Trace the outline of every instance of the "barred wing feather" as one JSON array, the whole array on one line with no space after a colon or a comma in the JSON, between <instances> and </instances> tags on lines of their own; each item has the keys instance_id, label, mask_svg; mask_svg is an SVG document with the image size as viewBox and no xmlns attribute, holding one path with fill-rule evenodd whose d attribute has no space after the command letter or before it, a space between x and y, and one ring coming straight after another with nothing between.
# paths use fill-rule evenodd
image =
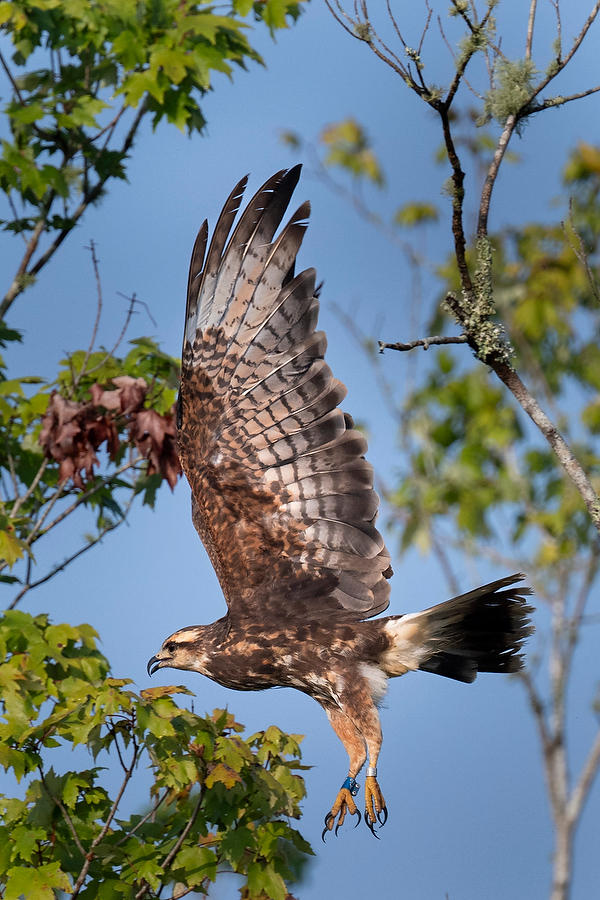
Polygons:
<instances>
[{"instance_id":1,"label":"barred wing feather","mask_svg":"<svg viewBox=\"0 0 600 900\"><path fill-rule=\"evenodd\" d=\"M193 249L189 278L178 421L178 442L182 464L192 488L192 519L210 555L232 614L262 621L283 615L308 621L332 617L349 622L381 613L388 605L389 556L374 523L378 507L371 466L364 458L366 441L339 407L347 392L324 361L326 342L325 333L315 330L319 305L312 268L293 276L295 261L307 224L309 205L303 204L276 236L299 176L300 166L272 176L251 199L231 233L247 179L236 184L221 213L207 253L207 223L203 224Z\"/></svg>"}]
</instances>

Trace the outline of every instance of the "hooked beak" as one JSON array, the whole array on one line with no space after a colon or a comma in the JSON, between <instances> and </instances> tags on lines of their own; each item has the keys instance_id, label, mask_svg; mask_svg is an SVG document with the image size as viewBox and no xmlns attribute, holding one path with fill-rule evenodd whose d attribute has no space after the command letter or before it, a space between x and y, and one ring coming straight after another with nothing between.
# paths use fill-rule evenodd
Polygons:
<instances>
[{"instance_id":1,"label":"hooked beak","mask_svg":"<svg viewBox=\"0 0 600 900\"><path fill-rule=\"evenodd\" d=\"M161 662L157 656L152 656L149 660L147 666L147 671L149 676L152 676L161 666Z\"/></svg>"}]
</instances>

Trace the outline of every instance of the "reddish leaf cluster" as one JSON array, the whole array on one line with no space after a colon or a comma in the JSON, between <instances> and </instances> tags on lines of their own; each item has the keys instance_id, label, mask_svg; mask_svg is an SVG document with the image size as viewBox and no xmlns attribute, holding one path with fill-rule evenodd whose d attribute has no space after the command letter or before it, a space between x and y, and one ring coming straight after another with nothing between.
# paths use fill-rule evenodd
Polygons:
<instances>
[{"instance_id":1,"label":"reddish leaf cluster","mask_svg":"<svg viewBox=\"0 0 600 900\"><path fill-rule=\"evenodd\" d=\"M84 403L68 400L55 391L51 395L49 404L42 422L40 442L48 457L59 462L59 479L63 481L70 478L76 487L83 488L85 480L90 480L99 461L95 453L105 441L110 460L114 460L124 444L132 444L148 461L147 475L159 473L173 489L181 472L179 460L176 450L174 417L172 413L162 415L151 409L144 409L143 404L149 388L144 379L126 376L111 379L115 389L108 389L97 383L91 386L91 402Z\"/></svg>"}]
</instances>

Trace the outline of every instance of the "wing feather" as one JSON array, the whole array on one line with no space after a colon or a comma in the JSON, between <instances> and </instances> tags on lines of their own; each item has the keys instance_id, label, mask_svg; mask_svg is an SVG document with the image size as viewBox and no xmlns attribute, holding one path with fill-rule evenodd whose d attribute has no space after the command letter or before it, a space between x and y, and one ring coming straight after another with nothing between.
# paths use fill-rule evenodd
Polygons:
<instances>
[{"instance_id":1,"label":"wing feather","mask_svg":"<svg viewBox=\"0 0 600 900\"><path fill-rule=\"evenodd\" d=\"M194 245L189 275L180 396L179 452L192 490L194 523L211 557L232 614L261 621L279 614L308 620L335 617L348 622L381 613L388 605L390 568L389 555L374 524L378 507L371 466L364 458L366 440L353 426L352 417L338 409L347 392L325 363L326 336L316 329L319 305L313 268L294 275L295 262L307 225L309 206L304 203L276 235L298 180L300 168L275 173L254 195L233 227L247 179L241 179L227 199L207 251L208 231L204 222Z\"/></svg>"}]
</instances>

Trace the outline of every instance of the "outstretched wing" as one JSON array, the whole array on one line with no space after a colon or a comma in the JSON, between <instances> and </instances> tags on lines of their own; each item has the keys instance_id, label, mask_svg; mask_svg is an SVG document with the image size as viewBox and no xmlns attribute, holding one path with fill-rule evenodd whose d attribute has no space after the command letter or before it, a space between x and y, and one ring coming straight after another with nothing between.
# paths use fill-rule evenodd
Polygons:
<instances>
[{"instance_id":1,"label":"outstretched wing","mask_svg":"<svg viewBox=\"0 0 600 900\"><path fill-rule=\"evenodd\" d=\"M347 392L324 361L326 335L315 330L319 305L315 288L315 272L312 268L293 277L294 262L307 226L310 205L303 204L274 238L299 177L300 166L272 176L250 201L229 238L247 179L239 181L225 204L206 255L208 226L204 222L194 245L189 276L179 404L178 441L181 461L191 486L193 520L214 565L232 615L252 618L258 622L291 617L309 622L331 617L351 621L374 616L388 606L389 556L374 522L378 507L370 464L364 458L367 442L353 427L352 418L337 408Z\"/></svg>"}]
</instances>

